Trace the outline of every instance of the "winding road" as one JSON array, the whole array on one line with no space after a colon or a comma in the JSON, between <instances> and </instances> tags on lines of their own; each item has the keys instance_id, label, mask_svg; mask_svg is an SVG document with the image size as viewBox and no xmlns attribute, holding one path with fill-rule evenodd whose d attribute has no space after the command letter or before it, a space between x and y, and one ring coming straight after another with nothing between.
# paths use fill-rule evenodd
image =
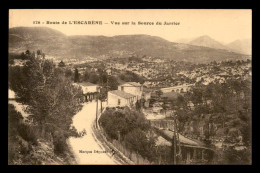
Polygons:
<instances>
[{"instance_id":1,"label":"winding road","mask_svg":"<svg viewBox=\"0 0 260 173\"><path fill-rule=\"evenodd\" d=\"M120 164L119 162L114 159L110 152L105 153L106 151L95 137L93 134L92 127L92 123L95 123L96 113L96 102L92 101L94 102L84 103L82 110L76 114L73 118L73 124L77 130L78 132L82 132L85 128L87 134L82 137L76 138L73 137L69 138L68 142L76 159L77 163L77 164L86 165L115 165ZM15 93L11 90L9 88L8 96L9 100L8 103L14 105L16 110L20 112L21 112L22 116L26 118L29 114L24 111L26 107L27 106L20 103L19 103L14 100L16 98ZM101 106L100 100L98 106L99 110L100 110L100 104Z\"/></svg>"},{"instance_id":2,"label":"winding road","mask_svg":"<svg viewBox=\"0 0 260 173\"><path fill-rule=\"evenodd\" d=\"M88 103L84 103L84 105L81 111L76 114L73 119L73 124L79 133L85 129L87 134L82 137L76 138L73 137L69 138L69 144L71 147L78 163L79 164L97 164L110 165L121 164L115 160L112 156L110 152L104 153L107 152L103 148L101 144L96 139L94 135L93 134L92 127L92 123L94 123L96 115L96 102L92 102ZM98 105L99 106L100 106L100 101ZM99 108L100 111L100 107L97 108Z\"/></svg>"}]
</instances>

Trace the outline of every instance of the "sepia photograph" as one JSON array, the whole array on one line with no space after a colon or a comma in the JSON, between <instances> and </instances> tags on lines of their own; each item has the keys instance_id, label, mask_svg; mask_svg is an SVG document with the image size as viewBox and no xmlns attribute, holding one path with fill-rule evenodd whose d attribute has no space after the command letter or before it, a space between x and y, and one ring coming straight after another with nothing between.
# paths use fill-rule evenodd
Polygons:
<instances>
[{"instance_id":1,"label":"sepia photograph","mask_svg":"<svg viewBox=\"0 0 260 173\"><path fill-rule=\"evenodd\" d=\"M8 165L252 165L252 9L9 9L8 48Z\"/></svg>"}]
</instances>

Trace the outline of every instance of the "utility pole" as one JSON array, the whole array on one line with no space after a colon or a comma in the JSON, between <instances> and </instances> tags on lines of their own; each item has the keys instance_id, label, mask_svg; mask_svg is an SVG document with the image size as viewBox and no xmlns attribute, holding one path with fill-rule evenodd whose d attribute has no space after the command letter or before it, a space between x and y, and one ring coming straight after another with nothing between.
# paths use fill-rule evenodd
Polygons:
<instances>
[{"instance_id":1,"label":"utility pole","mask_svg":"<svg viewBox=\"0 0 260 173\"><path fill-rule=\"evenodd\" d=\"M173 163L175 166L177 162L176 159L177 158L176 155L177 148L176 150L177 146L176 133L176 125L175 116L173 112L172 113L172 114L174 118L174 134L173 138L174 146L173 144L174 149L173 152L174 150L173 157Z\"/></svg>"},{"instance_id":2,"label":"utility pole","mask_svg":"<svg viewBox=\"0 0 260 173\"><path fill-rule=\"evenodd\" d=\"M174 150L173 157L174 161L174 165L178 164L177 163L177 156L181 157L181 149L179 137L177 123L176 118L177 118L175 114L173 113L172 113L174 120L174 134L173 138L174 146L173 144ZM178 146L178 155L177 152L177 144Z\"/></svg>"},{"instance_id":3,"label":"utility pole","mask_svg":"<svg viewBox=\"0 0 260 173\"><path fill-rule=\"evenodd\" d=\"M98 94L96 97L96 103L97 101L96 106L96 128L98 128Z\"/></svg>"}]
</instances>

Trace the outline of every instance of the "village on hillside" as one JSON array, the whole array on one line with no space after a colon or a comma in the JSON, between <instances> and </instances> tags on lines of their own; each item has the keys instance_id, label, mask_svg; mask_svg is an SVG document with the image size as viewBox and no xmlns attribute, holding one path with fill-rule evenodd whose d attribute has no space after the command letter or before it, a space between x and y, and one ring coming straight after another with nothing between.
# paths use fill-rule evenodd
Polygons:
<instances>
[{"instance_id":1,"label":"village on hillside","mask_svg":"<svg viewBox=\"0 0 260 173\"><path fill-rule=\"evenodd\" d=\"M103 140L114 141L113 136L110 136L106 128L102 123L102 112L105 116L109 112L124 112L127 107L132 111L136 111L144 116L151 129L150 134L155 140L155 146L164 148L162 150L170 150L172 143L176 143L175 151L181 152L181 158L178 157L178 164L217 164L220 157L218 151L222 151L232 146L234 151L238 152L243 151L247 148L243 133L234 126L230 125L236 116L251 112L250 105L250 86L252 74L251 65L251 60L242 60L215 62L216 61L206 64L193 64L185 62L177 62L161 58L141 57L131 57L123 59L111 59L100 61L93 58L86 62L80 63L76 63L60 61L55 61L38 50L36 56L28 50L21 55L24 56L33 56L44 63L45 60L53 62L54 66L64 72L65 76L73 82L73 86L81 88L82 92L83 102L87 103L97 104L97 112L99 112L99 125L105 136ZM167 155L162 156L152 161L144 154L139 156L140 163L150 164L156 160L164 164L170 163ZM10 63L10 67L22 67L30 60L26 58L22 59L15 59ZM234 110L228 101L235 101L235 107L241 111ZM225 112L218 110L220 106L224 106ZM224 98L229 91L230 98ZM119 142L123 134L116 138ZM121 151L123 154L128 155L128 152ZM227 118L222 120L223 113ZM225 94L218 98L215 94L220 95ZM223 105L219 102L228 103ZM100 100L99 106L97 100Z\"/></svg>"},{"instance_id":2,"label":"village on hillside","mask_svg":"<svg viewBox=\"0 0 260 173\"><path fill-rule=\"evenodd\" d=\"M173 165L252 165L252 94L253 81L252 76L252 9L56 9L9 9L8 54L8 165Z\"/></svg>"}]
</instances>

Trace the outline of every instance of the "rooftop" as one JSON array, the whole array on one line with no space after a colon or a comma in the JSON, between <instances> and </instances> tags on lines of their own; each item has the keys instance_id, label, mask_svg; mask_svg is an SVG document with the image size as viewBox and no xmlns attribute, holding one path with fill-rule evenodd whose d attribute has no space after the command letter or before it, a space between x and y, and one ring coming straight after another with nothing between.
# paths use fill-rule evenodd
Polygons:
<instances>
[{"instance_id":1,"label":"rooftop","mask_svg":"<svg viewBox=\"0 0 260 173\"><path fill-rule=\"evenodd\" d=\"M125 91L117 90L112 90L114 91L110 91L108 92L118 96L126 99L131 98L136 96L129 93L123 92Z\"/></svg>"}]
</instances>

